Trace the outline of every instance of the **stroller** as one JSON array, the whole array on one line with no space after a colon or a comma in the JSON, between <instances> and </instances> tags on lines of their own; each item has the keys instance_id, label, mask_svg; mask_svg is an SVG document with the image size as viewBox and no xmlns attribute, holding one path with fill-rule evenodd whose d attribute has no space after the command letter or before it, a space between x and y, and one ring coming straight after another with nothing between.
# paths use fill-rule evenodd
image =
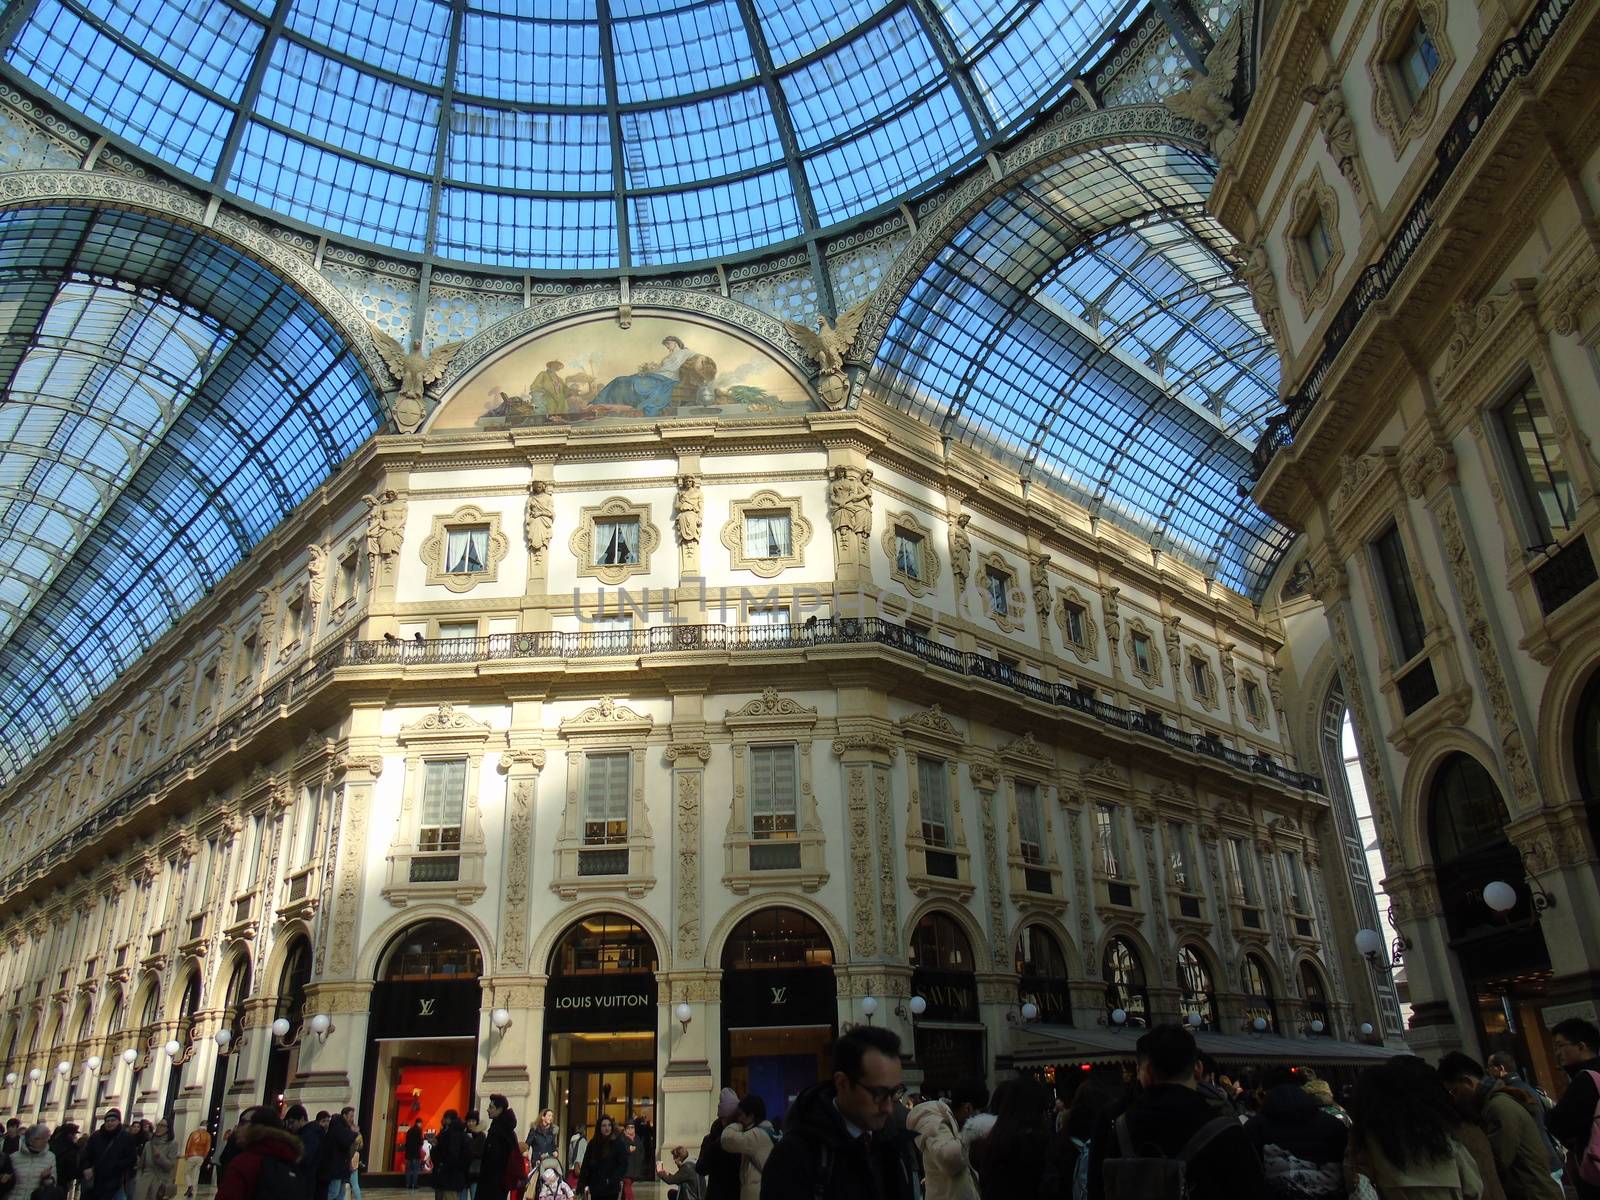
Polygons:
<instances>
[{"instance_id":1,"label":"stroller","mask_svg":"<svg viewBox=\"0 0 1600 1200\"><path fill-rule=\"evenodd\" d=\"M552 1156L542 1160L535 1174L533 1186L525 1195L525 1200L574 1200L574 1190L561 1175L558 1161Z\"/></svg>"}]
</instances>

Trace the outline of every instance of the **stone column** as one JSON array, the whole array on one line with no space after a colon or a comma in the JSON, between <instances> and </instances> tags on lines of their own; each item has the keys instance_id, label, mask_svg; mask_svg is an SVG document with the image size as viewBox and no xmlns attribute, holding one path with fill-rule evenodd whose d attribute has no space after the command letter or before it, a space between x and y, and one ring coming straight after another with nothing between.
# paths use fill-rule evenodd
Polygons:
<instances>
[{"instance_id":1,"label":"stone column","mask_svg":"<svg viewBox=\"0 0 1600 1200\"><path fill-rule=\"evenodd\" d=\"M503 858L499 921L499 956L495 974L518 975L528 972L529 937L531 922L531 889L534 819L540 774L547 758L544 749L526 743L527 739L537 739L542 696L512 699L512 746L500 754L497 770L507 778L502 837Z\"/></svg>"},{"instance_id":2,"label":"stone column","mask_svg":"<svg viewBox=\"0 0 1600 1200\"><path fill-rule=\"evenodd\" d=\"M307 1017L300 1030L299 1072L289 1081L290 1092L313 1113L324 1108L334 1113L347 1104L358 1104L368 1041L371 981L315 982L307 988L306 1005ZM311 1016L320 1013L330 1016L332 1024L325 1038L319 1038L310 1028Z\"/></svg>"},{"instance_id":3,"label":"stone column","mask_svg":"<svg viewBox=\"0 0 1600 1200\"><path fill-rule=\"evenodd\" d=\"M478 1098L480 1113L487 1105L487 1096L495 1092L505 1095L512 1109L516 1112L523 1132L535 1121L540 1100L537 1073L541 1057L546 976L518 973L483 978L479 1041ZM492 1015L498 1008L506 1008L512 1022L502 1030L494 1027Z\"/></svg>"},{"instance_id":4,"label":"stone column","mask_svg":"<svg viewBox=\"0 0 1600 1200\"><path fill-rule=\"evenodd\" d=\"M904 854L894 854L890 805L889 770L899 749L887 724L863 720L840 724L855 731L834 739L832 752L841 759L846 805L846 845L849 857L848 925L850 932L850 962L905 962L901 949L895 881L903 874Z\"/></svg>"},{"instance_id":5,"label":"stone column","mask_svg":"<svg viewBox=\"0 0 1600 1200\"><path fill-rule=\"evenodd\" d=\"M1009 873L1006 859L1000 849L1000 822L1005 819L997 812L996 793L999 781L999 769L993 761L975 759L968 764L969 774L978 796L983 849L984 889L986 921L991 947L992 960L997 968L1011 966L1005 916L1005 906Z\"/></svg>"},{"instance_id":6,"label":"stone column","mask_svg":"<svg viewBox=\"0 0 1600 1200\"><path fill-rule=\"evenodd\" d=\"M1413 1010L1411 1025L1404 1038L1414 1053L1430 1058L1452 1050L1479 1051L1467 1032L1473 1028L1472 1014L1473 997L1465 985L1449 942L1450 937L1432 870L1418 868L1391 875L1386 885L1395 909L1396 927L1407 942L1404 958Z\"/></svg>"},{"instance_id":7,"label":"stone column","mask_svg":"<svg viewBox=\"0 0 1600 1200\"><path fill-rule=\"evenodd\" d=\"M695 1147L713 1118L720 1074L720 1036L723 1020L720 992L720 975L680 959L686 968L659 976L658 1062L660 1071L660 1100L656 1120L659 1145L668 1147L680 1143ZM687 1027L679 1021L674 1011L681 1002L690 1006L690 1019ZM664 1152L658 1156L671 1159Z\"/></svg>"},{"instance_id":8,"label":"stone column","mask_svg":"<svg viewBox=\"0 0 1600 1200\"><path fill-rule=\"evenodd\" d=\"M378 754L353 748L334 762L335 775L343 774L343 814L333 892L324 900L326 916L319 927L319 943L316 948L316 974L329 979L352 979L359 932L360 907L368 868L368 823L375 781L383 770L383 760ZM382 710L374 709L363 712L359 709L352 711L352 730L369 724L374 732Z\"/></svg>"},{"instance_id":9,"label":"stone column","mask_svg":"<svg viewBox=\"0 0 1600 1200\"><path fill-rule=\"evenodd\" d=\"M1582 1015L1593 1021L1595 1008L1600 1002L1600 973L1594 966L1600 962L1600 896L1595 863L1586 832L1587 813L1580 802L1514 821L1506 832L1521 854L1529 885L1533 887L1538 921L1550 956L1554 979L1550 988L1551 1006L1563 1010L1557 1015ZM1589 1005L1588 1011L1567 1013L1567 1005Z\"/></svg>"}]
</instances>

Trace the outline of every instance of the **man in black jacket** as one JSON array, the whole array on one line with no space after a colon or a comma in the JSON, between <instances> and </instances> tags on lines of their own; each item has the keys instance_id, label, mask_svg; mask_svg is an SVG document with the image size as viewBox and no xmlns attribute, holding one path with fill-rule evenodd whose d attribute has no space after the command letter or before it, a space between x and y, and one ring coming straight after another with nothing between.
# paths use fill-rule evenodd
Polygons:
<instances>
[{"instance_id":1,"label":"man in black jacket","mask_svg":"<svg viewBox=\"0 0 1600 1200\"><path fill-rule=\"evenodd\" d=\"M504 1200L509 1188L505 1178L507 1165L518 1150L517 1119L504 1094L490 1094L487 1111L490 1119L480 1163L478 1196L484 1200Z\"/></svg>"},{"instance_id":2,"label":"man in black jacket","mask_svg":"<svg viewBox=\"0 0 1600 1200\"><path fill-rule=\"evenodd\" d=\"M123 1189L126 1177L135 1165L137 1150L136 1138L122 1125L120 1110L114 1108L106 1110L101 1128L90 1137L82 1159L84 1167L81 1177L85 1197L95 1200L109 1200Z\"/></svg>"},{"instance_id":3,"label":"man in black jacket","mask_svg":"<svg viewBox=\"0 0 1600 1200\"><path fill-rule=\"evenodd\" d=\"M340 1200L343 1186L350 1174L350 1163L357 1134L355 1126L355 1109L347 1106L331 1119L322 1138L319 1160L315 1174L317 1178L317 1196L322 1200Z\"/></svg>"},{"instance_id":4,"label":"man in black jacket","mask_svg":"<svg viewBox=\"0 0 1600 1200\"><path fill-rule=\"evenodd\" d=\"M899 1097L903 1093L899 1038L889 1030L868 1026L843 1035L834 1045L832 1080L801 1091L788 1110L782 1139L775 1145L762 1170L761 1200L911 1200L916 1194L917 1165L914 1136L906 1129Z\"/></svg>"},{"instance_id":5,"label":"man in black jacket","mask_svg":"<svg viewBox=\"0 0 1600 1200\"><path fill-rule=\"evenodd\" d=\"M1137 1041L1138 1079L1142 1090L1125 1110L1130 1138L1138 1155L1177 1158L1194 1135L1219 1116L1196 1089L1195 1068L1198 1052L1191 1034L1174 1023L1152 1027ZM1190 1200L1266 1200L1266 1192L1261 1163L1242 1126L1234 1126L1221 1132L1193 1157L1186 1170ZM1091 1142L1088 1189L1091 1200L1101 1200L1105 1193L1103 1165L1118 1142L1114 1117L1103 1120Z\"/></svg>"},{"instance_id":6,"label":"man in black jacket","mask_svg":"<svg viewBox=\"0 0 1600 1200\"><path fill-rule=\"evenodd\" d=\"M1341 1200L1346 1194L1343 1167L1349 1132L1343 1123L1323 1110L1321 1102L1304 1090L1304 1079L1288 1068L1276 1068L1267 1077L1261 1110L1246 1123L1245 1132L1261 1159L1268 1190L1273 1196L1293 1196L1311 1200ZM1214 1114L1217 1108L1203 1095Z\"/></svg>"},{"instance_id":7,"label":"man in black jacket","mask_svg":"<svg viewBox=\"0 0 1600 1200\"><path fill-rule=\"evenodd\" d=\"M1547 1116L1548 1131L1574 1156L1581 1156L1591 1136L1600 1096L1594 1077L1589 1072L1600 1072L1600 1028L1588 1021L1575 1017L1558 1022L1551 1030L1557 1062L1567 1071L1570 1081L1565 1094ZM1569 1169L1565 1178L1575 1187L1579 1200L1600 1200L1600 1188L1580 1180L1576 1172Z\"/></svg>"}]
</instances>

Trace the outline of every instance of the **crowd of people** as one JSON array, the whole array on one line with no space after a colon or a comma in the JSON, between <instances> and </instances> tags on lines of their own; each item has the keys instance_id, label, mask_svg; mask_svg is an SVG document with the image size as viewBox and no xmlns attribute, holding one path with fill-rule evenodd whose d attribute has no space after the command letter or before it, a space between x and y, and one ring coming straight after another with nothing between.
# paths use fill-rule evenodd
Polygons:
<instances>
[{"instance_id":1,"label":"crowd of people","mask_svg":"<svg viewBox=\"0 0 1600 1200\"><path fill-rule=\"evenodd\" d=\"M778 1125L760 1095L721 1091L715 1119L695 1153L680 1144L666 1161L654 1158L654 1132L643 1112L619 1127L610 1114L561 1143L551 1110L543 1110L524 1136L504 1095L490 1095L486 1113L446 1111L436 1132L414 1120L401 1143L407 1189L430 1187L439 1200L631 1200L636 1181L660 1180L669 1200L1365 1200L1600 1200L1600 1028L1576 1017L1552 1028L1554 1051L1570 1081L1556 1102L1520 1074L1514 1058L1497 1052L1484 1063L1458 1052L1432 1063L1404 1054L1365 1069L1340 1095L1306 1068L1270 1067L1236 1080L1222 1074L1181 1025L1157 1025L1137 1039L1137 1070L1100 1069L1084 1072L1068 1099L1031 1076L1004 1081L991 1093L977 1080L937 1097L906 1096L899 1038L886 1028L857 1027L836 1040L830 1078L799 1093ZM360 1200L364 1143L353 1108L315 1114L294 1106L249 1108L215 1148L202 1129L179 1150L167 1120L123 1120L112 1108L88 1137L72 1125L7 1123L0 1161L0 1196L32 1200L163 1200L185 1194L185 1165L198 1159L216 1170L216 1200Z\"/></svg>"}]
</instances>

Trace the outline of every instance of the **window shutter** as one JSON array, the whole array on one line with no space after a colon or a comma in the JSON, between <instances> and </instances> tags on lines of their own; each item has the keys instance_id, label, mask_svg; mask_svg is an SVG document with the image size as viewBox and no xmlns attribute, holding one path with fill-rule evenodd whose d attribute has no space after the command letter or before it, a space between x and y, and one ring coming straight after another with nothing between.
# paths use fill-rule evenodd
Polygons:
<instances>
[{"instance_id":1,"label":"window shutter","mask_svg":"<svg viewBox=\"0 0 1600 1200\"><path fill-rule=\"evenodd\" d=\"M774 810L774 772L776 747L759 746L752 748L751 769L751 816L757 817L770 815Z\"/></svg>"},{"instance_id":2,"label":"window shutter","mask_svg":"<svg viewBox=\"0 0 1600 1200\"><path fill-rule=\"evenodd\" d=\"M426 764L421 819L423 828L459 827L462 817L466 768L466 760L432 761Z\"/></svg>"}]
</instances>

